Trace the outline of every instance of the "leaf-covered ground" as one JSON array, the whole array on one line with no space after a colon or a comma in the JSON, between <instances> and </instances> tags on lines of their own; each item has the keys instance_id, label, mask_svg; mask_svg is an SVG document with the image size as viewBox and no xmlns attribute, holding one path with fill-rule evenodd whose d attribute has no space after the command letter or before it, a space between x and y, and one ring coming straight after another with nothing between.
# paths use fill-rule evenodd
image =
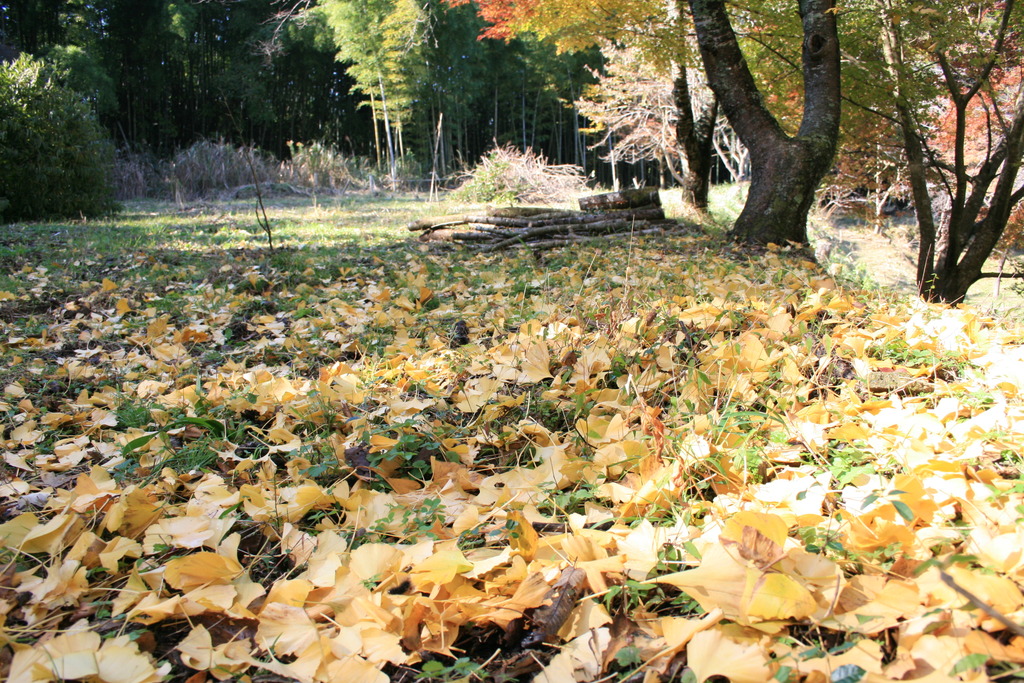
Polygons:
<instances>
[{"instance_id":1,"label":"leaf-covered ground","mask_svg":"<svg viewBox=\"0 0 1024 683\"><path fill-rule=\"evenodd\" d=\"M797 250L748 251L691 233L557 252L473 256L424 252L393 227L427 206L406 201L275 211L278 253L266 253L241 206L187 213L136 211L111 224L7 226L0 242L0 625L0 673L11 682L78 680L129 683L165 680L432 681L450 680L913 681L984 681L1014 678L1024 662L1024 484L1020 477L1024 439L1024 349L1016 322L841 288Z\"/></svg>"}]
</instances>

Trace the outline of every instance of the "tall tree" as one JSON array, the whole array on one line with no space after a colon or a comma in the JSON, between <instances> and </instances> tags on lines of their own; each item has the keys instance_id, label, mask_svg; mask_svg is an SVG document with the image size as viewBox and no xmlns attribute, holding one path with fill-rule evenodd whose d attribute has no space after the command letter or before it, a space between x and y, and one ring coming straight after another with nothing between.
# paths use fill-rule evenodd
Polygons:
<instances>
[{"instance_id":1,"label":"tall tree","mask_svg":"<svg viewBox=\"0 0 1024 683\"><path fill-rule=\"evenodd\" d=\"M665 81L672 82L675 107L673 141L665 141L680 155L683 162L679 175L685 199L696 211L706 211L711 165L712 136L717 112L717 100L713 97L695 97L690 88L687 67L693 60L686 39L687 15L681 0L624 2L537 2L515 3L504 0L478 0L480 15L491 24L483 36L504 39L529 32L556 44L560 50L576 50L599 43L626 45L636 50ZM635 118L644 116L643 105L631 114ZM468 0L450 0L457 5Z\"/></svg>"},{"instance_id":2,"label":"tall tree","mask_svg":"<svg viewBox=\"0 0 1024 683\"><path fill-rule=\"evenodd\" d=\"M904 0L872 0L863 7L876 21L873 28L880 35L890 114L901 134L920 236L916 281L923 297L934 301L961 302L973 284L986 275L984 265L1002 236L1015 206L1024 201L1024 190L1019 179L1024 147L1024 48L1021 44L1021 11L1016 0L956 1L948 12Z\"/></svg>"},{"instance_id":3,"label":"tall tree","mask_svg":"<svg viewBox=\"0 0 1024 683\"><path fill-rule=\"evenodd\" d=\"M68 9L66 0L11 0L0 4L0 43L11 43L24 52L37 54L47 47L64 42L67 31L67 24L64 20Z\"/></svg>"},{"instance_id":4,"label":"tall tree","mask_svg":"<svg viewBox=\"0 0 1024 683\"><path fill-rule=\"evenodd\" d=\"M357 88L369 97L374 116L382 121L390 176L394 183L397 178L397 164L400 140L395 140L394 133L400 134L402 125L407 120L418 73L423 65L421 50L426 18L420 6L413 0L328 0L320 5L335 33L339 61L349 63L348 72L355 79Z\"/></svg>"},{"instance_id":5,"label":"tall tree","mask_svg":"<svg viewBox=\"0 0 1024 683\"><path fill-rule=\"evenodd\" d=\"M718 103L709 91L700 99L690 95L696 87L706 90L706 84L689 82L696 72L676 64L676 76L671 82L636 49L607 46L603 50L608 60L605 71L596 84L587 88L578 103L581 112L604 131L604 135L598 144L610 144L614 138L614 157L635 161L654 160L682 186L684 203L698 209L707 209L712 139Z\"/></svg>"},{"instance_id":6,"label":"tall tree","mask_svg":"<svg viewBox=\"0 0 1024 683\"><path fill-rule=\"evenodd\" d=\"M690 81L693 70L677 62L673 86L676 114L676 142L683 161L680 180L684 202L702 214L708 209L711 172L714 162L712 152L714 135L719 108L718 98L712 91L710 96L695 97Z\"/></svg>"},{"instance_id":7,"label":"tall tree","mask_svg":"<svg viewBox=\"0 0 1024 683\"><path fill-rule=\"evenodd\" d=\"M806 221L818 186L831 165L836 150L840 119L840 54L834 0L797 0L802 26L803 117L796 135L787 134L765 104L739 44L723 0L689 0L701 53L709 83L731 124L750 153L751 183L746 203L732 230L735 238L756 243L806 242Z\"/></svg>"}]
</instances>

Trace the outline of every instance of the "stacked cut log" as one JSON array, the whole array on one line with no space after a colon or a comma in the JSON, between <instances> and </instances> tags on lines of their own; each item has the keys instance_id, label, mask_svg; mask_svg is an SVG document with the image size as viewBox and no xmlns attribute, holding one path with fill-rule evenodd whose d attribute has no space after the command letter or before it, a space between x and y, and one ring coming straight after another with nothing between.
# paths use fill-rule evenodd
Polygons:
<instances>
[{"instance_id":1,"label":"stacked cut log","mask_svg":"<svg viewBox=\"0 0 1024 683\"><path fill-rule=\"evenodd\" d=\"M535 249L577 244L620 234L649 234L677 227L679 222L665 218L657 188L644 188L580 198L580 211L551 209L542 207L519 207L490 209L477 213L457 214L420 219L409 224L407 229L421 233L418 240L459 243L478 251L485 252L524 247Z\"/></svg>"}]
</instances>

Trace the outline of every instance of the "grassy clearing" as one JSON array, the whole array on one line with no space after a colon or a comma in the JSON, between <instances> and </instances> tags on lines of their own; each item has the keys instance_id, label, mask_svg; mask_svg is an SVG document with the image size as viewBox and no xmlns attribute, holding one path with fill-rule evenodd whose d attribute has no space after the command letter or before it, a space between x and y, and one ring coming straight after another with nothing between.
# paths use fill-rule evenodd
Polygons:
<instances>
[{"instance_id":1,"label":"grassy clearing","mask_svg":"<svg viewBox=\"0 0 1024 683\"><path fill-rule=\"evenodd\" d=\"M873 291L886 290L903 295L912 295L917 292L915 283L917 248L913 218L886 219L879 227L853 216L820 217L812 233L819 238L826 237L835 244L830 257L830 272L837 273L846 283ZM1006 277L997 287L997 280L985 278L975 284L968 293L967 303L977 309L996 316L1020 318L1024 311L1024 295L1014 286L1015 280ZM998 272L1003 264L1005 273L1012 275L1014 255L1001 265L1002 254L996 254L986 265L985 272Z\"/></svg>"},{"instance_id":2,"label":"grassy clearing","mask_svg":"<svg viewBox=\"0 0 1024 683\"><path fill-rule=\"evenodd\" d=\"M531 676L622 677L643 673L701 681L720 676L742 680L901 680L914 660L957 681L1017 675L1008 632L946 582L987 597L1000 615L1024 610L1016 545L1024 445L1024 363L1017 324L973 311L930 306L896 292L843 289L797 249L743 249L714 235L667 235L536 254L435 253L406 237L409 218L456 211L417 198L353 197L276 202L267 209L279 250L266 249L249 203L133 204L115 221L10 226L0 246L0 413L0 527L4 621L0 673L15 681L86 677L54 663L56 654L88 652L145 674L139 680L184 679L195 671L315 681L478 678L503 681ZM738 206L734 190L719 205Z\"/></svg>"}]
</instances>

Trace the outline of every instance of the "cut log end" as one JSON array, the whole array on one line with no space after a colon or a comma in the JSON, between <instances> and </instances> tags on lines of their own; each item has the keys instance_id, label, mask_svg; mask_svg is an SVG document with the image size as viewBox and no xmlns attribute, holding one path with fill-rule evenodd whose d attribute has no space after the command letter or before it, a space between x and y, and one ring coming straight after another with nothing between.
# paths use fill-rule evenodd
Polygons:
<instances>
[{"instance_id":1,"label":"cut log end","mask_svg":"<svg viewBox=\"0 0 1024 683\"><path fill-rule=\"evenodd\" d=\"M660 193L658 187L644 187L646 188L631 189L579 198L580 209L584 211L605 210L617 210L646 207L661 207Z\"/></svg>"}]
</instances>

